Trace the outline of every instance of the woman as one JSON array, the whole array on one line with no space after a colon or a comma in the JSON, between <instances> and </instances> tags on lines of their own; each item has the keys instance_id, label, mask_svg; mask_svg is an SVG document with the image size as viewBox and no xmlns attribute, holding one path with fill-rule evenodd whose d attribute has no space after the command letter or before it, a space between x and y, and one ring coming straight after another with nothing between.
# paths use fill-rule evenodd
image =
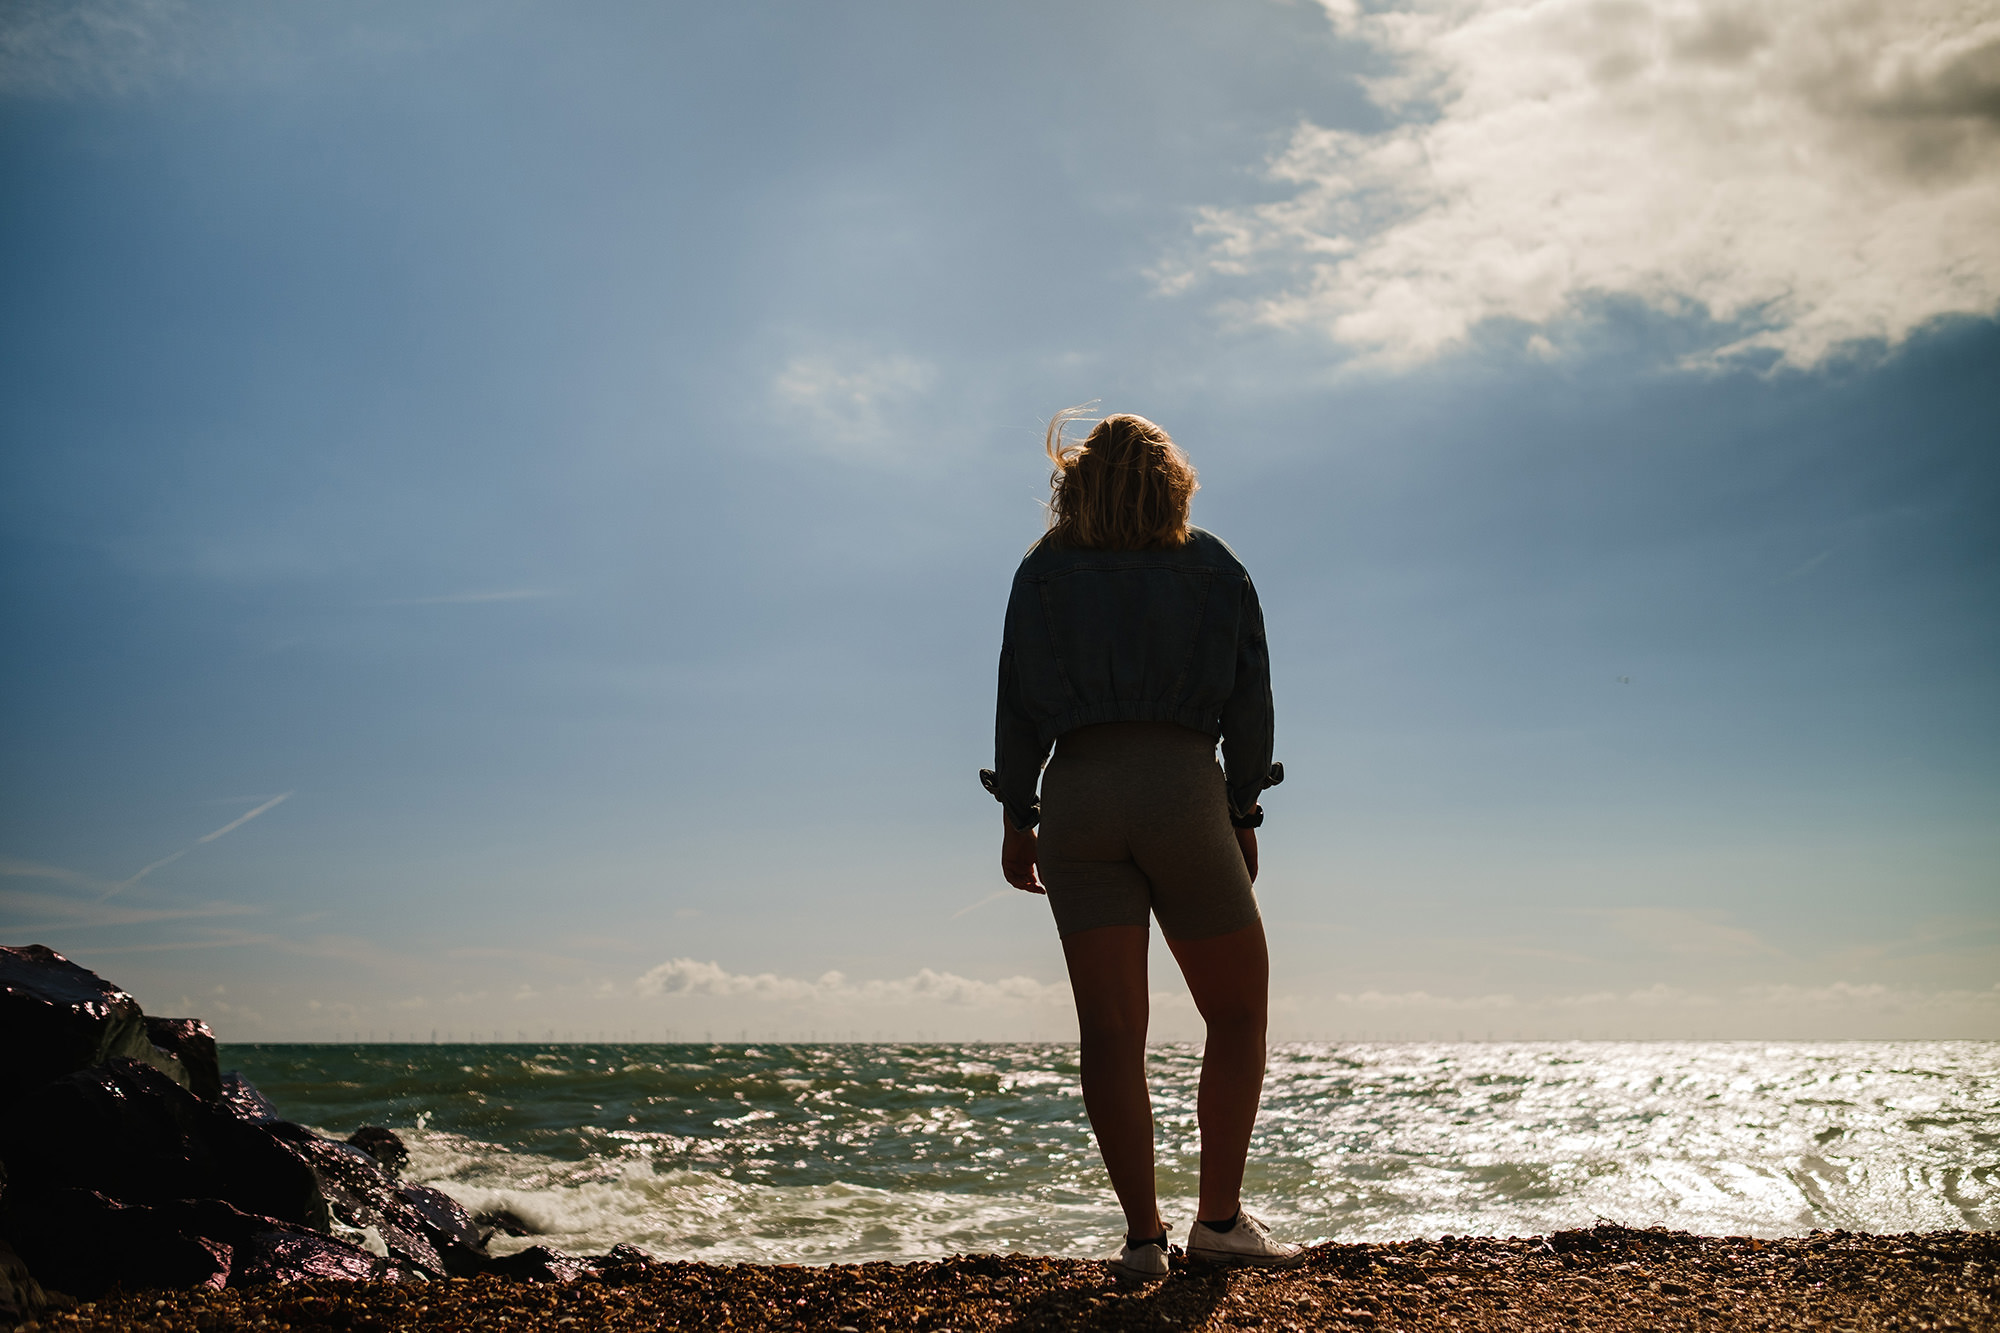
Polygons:
<instances>
[{"instance_id":1,"label":"woman","mask_svg":"<svg viewBox=\"0 0 2000 1333\"><path fill-rule=\"evenodd\" d=\"M1004 806L1002 869L1015 888L1047 894L1063 944L1080 1022L1082 1083L1086 1109L1127 1223L1126 1242L1112 1265L1130 1276L1155 1279L1168 1271L1168 1233L1156 1201L1152 1112L1144 1075L1149 917L1156 915L1208 1029L1197 1103L1201 1148L1200 1201L1186 1246L1191 1259L1282 1264L1300 1255L1242 1210L1239 1192L1265 1068L1268 957L1254 893L1261 791L1283 777L1272 761L1272 704L1262 614L1247 572L1225 544L1188 522L1196 472L1163 429L1141 417L1121 414L1101 419L1079 445L1064 435L1084 409L1069 409L1051 421L1044 445L1054 465L1049 530L1023 560L1012 583L1000 664L995 767L981 779Z\"/></svg>"}]
</instances>

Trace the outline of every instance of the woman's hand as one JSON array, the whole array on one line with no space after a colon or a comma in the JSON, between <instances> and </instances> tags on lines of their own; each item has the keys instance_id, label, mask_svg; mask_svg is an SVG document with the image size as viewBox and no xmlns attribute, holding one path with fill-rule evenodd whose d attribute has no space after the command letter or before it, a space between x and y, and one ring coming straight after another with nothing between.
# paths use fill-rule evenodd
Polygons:
<instances>
[{"instance_id":1,"label":"woman's hand","mask_svg":"<svg viewBox=\"0 0 2000 1333\"><path fill-rule=\"evenodd\" d=\"M1037 877L1036 868L1038 844L1037 833L1032 829L1017 829L1003 810L1003 843L1001 853L1001 863L1004 876L1011 885L1024 891L1037 894L1046 894L1046 890Z\"/></svg>"},{"instance_id":2,"label":"woman's hand","mask_svg":"<svg viewBox=\"0 0 2000 1333\"><path fill-rule=\"evenodd\" d=\"M1253 885L1258 873L1258 846L1256 830L1251 828L1237 828L1235 832L1250 878Z\"/></svg>"}]
</instances>

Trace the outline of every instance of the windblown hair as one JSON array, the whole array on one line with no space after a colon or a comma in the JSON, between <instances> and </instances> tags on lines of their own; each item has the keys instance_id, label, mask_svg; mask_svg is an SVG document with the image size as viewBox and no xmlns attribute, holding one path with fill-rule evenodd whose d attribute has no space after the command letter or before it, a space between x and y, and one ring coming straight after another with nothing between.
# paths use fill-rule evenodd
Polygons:
<instances>
[{"instance_id":1,"label":"windblown hair","mask_svg":"<svg viewBox=\"0 0 2000 1333\"><path fill-rule=\"evenodd\" d=\"M1164 430L1146 418L1120 413L1102 418L1080 443L1066 438L1067 426L1089 414L1084 406L1059 411L1049 424L1044 447L1053 464L1047 540L1061 546L1090 549L1154 549L1183 545L1188 539L1190 501L1198 486L1196 470Z\"/></svg>"}]
</instances>

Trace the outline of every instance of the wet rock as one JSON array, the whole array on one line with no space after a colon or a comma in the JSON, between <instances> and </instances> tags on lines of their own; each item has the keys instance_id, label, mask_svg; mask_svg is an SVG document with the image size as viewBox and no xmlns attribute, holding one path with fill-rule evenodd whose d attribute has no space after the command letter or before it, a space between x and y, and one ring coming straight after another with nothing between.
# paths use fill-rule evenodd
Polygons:
<instances>
[{"instance_id":1,"label":"wet rock","mask_svg":"<svg viewBox=\"0 0 2000 1333\"><path fill-rule=\"evenodd\" d=\"M252 1237L237 1250L230 1286L258 1286L306 1281L395 1282L421 1280L407 1267L330 1237L285 1231L269 1231Z\"/></svg>"},{"instance_id":2,"label":"wet rock","mask_svg":"<svg viewBox=\"0 0 2000 1333\"><path fill-rule=\"evenodd\" d=\"M448 1271L454 1275L466 1275L483 1271L490 1260L485 1248L491 1232L477 1224L466 1209L441 1191L420 1184L404 1183L397 1189L397 1198L404 1207L421 1218Z\"/></svg>"},{"instance_id":3,"label":"wet rock","mask_svg":"<svg viewBox=\"0 0 2000 1333\"><path fill-rule=\"evenodd\" d=\"M390 1255L441 1277L448 1270L428 1219L398 1198L396 1182L383 1171L372 1156L348 1144L324 1139L295 1124L275 1120L264 1126L312 1168L333 1217L354 1228L374 1228Z\"/></svg>"},{"instance_id":4,"label":"wet rock","mask_svg":"<svg viewBox=\"0 0 2000 1333\"><path fill-rule=\"evenodd\" d=\"M347 1143L369 1154L391 1176L397 1176L409 1162L409 1152L399 1135L392 1130L379 1126L364 1126L347 1137Z\"/></svg>"},{"instance_id":5,"label":"wet rock","mask_svg":"<svg viewBox=\"0 0 2000 1333\"><path fill-rule=\"evenodd\" d=\"M33 1195L31 1204L19 1198L8 1201L6 1217L10 1239L31 1270L48 1285L80 1297L92 1298L114 1287L221 1287L230 1274L232 1247L227 1241L205 1237L189 1227L187 1219L166 1210L126 1205L93 1190L59 1189Z\"/></svg>"},{"instance_id":6,"label":"wet rock","mask_svg":"<svg viewBox=\"0 0 2000 1333\"><path fill-rule=\"evenodd\" d=\"M191 1081L181 1062L149 1041L143 1013L131 995L44 945L0 948L0 1030L7 1037L4 1052L0 1052L0 1102L9 1101L64 1075L120 1056L151 1064L184 1087Z\"/></svg>"},{"instance_id":7,"label":"wet rock","mask_svg":"<svg viewBox=\"0 0 2000 1333\"><path fill-rule=\"evenodd\" d=\"M149 1016L144 1019L146 1036L153 1047L174 1057L187 1074L187 1087L206 1101L217 1101L222 1094L217 1046L212 1032L204 1021L188 1018L158 1018Z\"/></svg>"},{"instance_id":8,"label":"wet rock","mask_svg":"<svg viewBox=\"0 0 2000 1333\"><path fill-rule=\"evenodd\" d=\"M660 1261L640 1248L629 1244L618 1244L603 1256L586 1256L583 1261L592 1272L613 1285L620 1285L641 1279L650 1271L660 1266Z\"/></svg>"},{"instance_id":9,"label":"wet rock","mask_svg":"<svg viewBox=\"0 0 2000 1333\"><path fill-rule=\"evenodd\" d=\"M31 1197L64 1188L96 1191L125 1203L152 1204L188 1199L219 1199L242 1211L316 1229L328 1226L329 1214L313 1171L265 1125L251 1124L219 1105L204 1102L156 1069L129 1059L116 1058L98 1067L65 1075L6 1107L0 1118L0 1157L10 1165L16 1186Z\"/></svg>"},{"instance_id":10,"label":"wet rock","mask_svg":"<svg viewBox=\"0 0 2000 1333\"><path fill-rule=\"evenodd\" d=\"M488 1229L489 1235L495 1232L515 1237L540 1234L540 1229L508 1208L496 1208L482 1211L474 1216L474 1221L480 1226Z\"/></svg>"},{"instance_id":11,"label":"wet rock","mask_svg":"<svg viewBox=\"0 0 2000 1333\"><path fill-rule=\"evenodd\" d=\"M0 1241L0 1324L21 1322L39 1316L48 1305L46 1294L23 1260L5 1241Z\"/></svg>"},{"instance_id":12,"label":"wet rock","mask_svg":"<svg viewBox=\"0 0 2000 1333\"><path fill-rule=\"evenodd\" d=\"M593 1269L587 1261L548 1247L537 1245L507 1256L489 1259L484 1266L484 1271L490 1274L526 1281L567 1283L589 1274Z\"/></svg>"},{"instance_id":13,"label":"wet rock","mask_svg":"<svg viewBox=\"0 0 2000 1333\"><path fill-rule=\"evenodd\" d=\"M240 1119L255 1124L268 1124L281 1119L275 1107L246 1079L238 1072L232 1071L221 1076L221 1091L219 1104Z\"/></svg>"},{"instance_id":14,"label":"wet rock","mask_svg":"<svg viewBox=\"0 0 2000 1333\"><path fill-rule=\"evenodd\" d=\"M423 1185L397 1182L372 1156L351 1144L324 1139L301 1126L274 1120L263 1126L311 1166L333 1215L351 1227L375 1229L391 1256L436 1275L464 1276L482 1271L487 1259L484 1245L490 1232L478 1226L465 1209L441 1192Z\"/></svg>"}]
</instances>

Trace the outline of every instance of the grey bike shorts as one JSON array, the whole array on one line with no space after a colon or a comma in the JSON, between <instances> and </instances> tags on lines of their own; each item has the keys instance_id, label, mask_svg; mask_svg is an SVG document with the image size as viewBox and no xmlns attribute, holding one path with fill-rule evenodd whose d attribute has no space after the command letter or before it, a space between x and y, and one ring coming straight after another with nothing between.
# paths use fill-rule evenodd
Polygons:
<instances>
[{"instance_id":1,"label":"grey bike shorts","mask_svg":"<svg viewBox=\"0 0 2000 1333\"><path fill-rule=\"evenodd\" d=\"M1122 722L1083 727L1061 736L1042 779L1038 865L1061 937L1108 925L1146 925L1152 914L1170 939L1203 939L1230 933L1260 920L1254 891L1227 808L1223 772L1215 758L1215 740L1197 731L1170 723Z\"/></svg>"}]
</instances>

